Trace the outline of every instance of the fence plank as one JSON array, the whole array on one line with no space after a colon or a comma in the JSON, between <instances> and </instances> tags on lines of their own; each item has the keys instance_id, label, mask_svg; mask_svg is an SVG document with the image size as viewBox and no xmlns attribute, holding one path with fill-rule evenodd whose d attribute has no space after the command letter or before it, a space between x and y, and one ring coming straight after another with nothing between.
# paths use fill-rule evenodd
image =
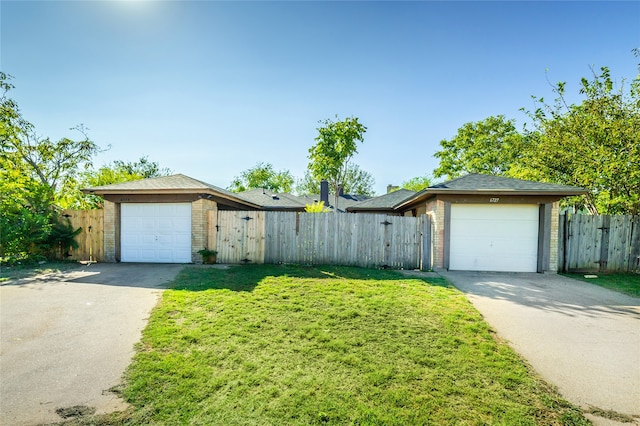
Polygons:
<instances>
[{"instance_id":1,"label":"fence plank","mask_svg":"<svg viewBox=\"0 0 640 426\"><path fill-rule=\"evenodd\" d=\"M630 233L630 240L628 262L628 271L640 272L640 216L634 216L630 221L631 230Z\"/></svg>"},{"instance_id":2,"label":"fence plank","mask_svg":"<svg viewBox=\"0 0 640 426\"><path fill-rule=\"evenodd\" d=\"M74 229L82 228L80 234L76 236L75 240L80 246L76 249L70 249L65 259L83 261L104 261L104 227L103 210L63 210L62 215L68 218L71 225Z\"/></svg>"},{"instance_id":3,"label":"fence plank","mask_svg":"<svg viewBox=\"0 0 640 426\"><path fill-rule=\"evenodd\" d=\"M419 268L421 264L422 244L421 219L412 217L388 216L381 214L352 214L276 212L219 212L218 257L220 262L239 263L248 258L251 262L314 264L332 264L377 267L386 265L390 267L410 269ZM240 219L248 214L257 219L243 226ZM391 225L384 225L384 221L390 221Z\"/></svg>"},{"instance_id":4,"label":"fence plank","mask_svg":"<svg viewBox=\"0 0 640 426\"><path fill-rule=\"evenodd\" d=\"M633 270L638 261L640 254L640 237L638 229L639 220L637 216L623 216L585 215L578 214L561 217L558 249L559 267L568 272L625 272Z\"/></svg>"}]
</instances>

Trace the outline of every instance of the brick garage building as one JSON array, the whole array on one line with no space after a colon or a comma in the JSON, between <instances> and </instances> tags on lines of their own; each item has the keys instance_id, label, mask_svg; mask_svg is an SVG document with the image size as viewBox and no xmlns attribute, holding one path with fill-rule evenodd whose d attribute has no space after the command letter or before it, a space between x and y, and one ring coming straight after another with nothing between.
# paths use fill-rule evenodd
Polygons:
<instances>
[{"instance_id":1,"label":"brick garage building","mask_svg":"<svg viewBox=\"0 0 640 426\"><path fill-rule=\"evenodd\" d=\"M200 263L202 259L197 250L207 247L208 212L222 210L260 210L262 207L231 192L181 174L161 177L88 188L83 192L104 196L104 250L106 262Z\"/></svg>"},{"instance_id":2,"label":"brick garage building","mask_svg":"<svg viewBox=\"0 0 640 426\"><path fill-rule=\"evenodd\" d=\"M485 271L530 272L557 272L559 202L563 197L584 194L586 190L577 187L544 183L480 174L470 174L462 177L429 187L394 205L393 209L405 215L429 215L432 220L432 242L433 264L435 269Z\"/></svg>"}]
</instances>

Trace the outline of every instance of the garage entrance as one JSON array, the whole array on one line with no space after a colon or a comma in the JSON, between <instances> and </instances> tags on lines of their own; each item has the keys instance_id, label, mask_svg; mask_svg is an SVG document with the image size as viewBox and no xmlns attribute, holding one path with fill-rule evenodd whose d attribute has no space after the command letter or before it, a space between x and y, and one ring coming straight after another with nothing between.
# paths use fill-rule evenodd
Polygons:
<instances>
[{"instance_id":1,"label":"garage entrance","mask_svg":"<svg viewBox=\"0 0 640 426\"><path fill-rule=\"evenodd\" d=\"M490 271L519 272L537 272L538 249L539 205L518 204L492 205L488 204L451 204L449 270Z\"/></svg>"},{"instance_id":2,"label":"garage entrance","mask_svg":"<svg viewBox=\"0 0 640 426\"><path fill-rule=\"evenodd\" d=\"M121 203L121 262L172 263L188 263L192 262L191 253L191 203Z\"/></svg>"}]
</instances>

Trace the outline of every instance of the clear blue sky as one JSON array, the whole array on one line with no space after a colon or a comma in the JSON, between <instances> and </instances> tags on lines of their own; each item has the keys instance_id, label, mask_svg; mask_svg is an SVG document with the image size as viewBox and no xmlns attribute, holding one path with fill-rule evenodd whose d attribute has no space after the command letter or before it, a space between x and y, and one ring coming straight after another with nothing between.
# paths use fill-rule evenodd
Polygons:
<instances>
[{"instance_id":1,"label":"clear blue sky","mask_svg":"<svg viewBox=\"0 0 640 426\"><path fill-rule=\"evenodd\" d=\"M609 66L615 79L636 77L638 61L630 51L640 46L640 2L255 2L173 1L0 1L1 34L0 69L14 76L12 96L41 135L57 138L75 135L67 129L83 122L95 143L112 148L95 159L96 167L113 160L133 161L144 155L175 171L227 188L233 177L262 160L302 178L308 162L308 149L314 142L319 119L356 116L369 128L354 161L376 178L376 192L383 193L388 183L398 183L430 172L438 165L433 155L442 139L451 138L463 124L501 113L522 123L526 117L518 108L532 106L530 95L553 98L548 82L566 81L570 98L577 100L579 79L590 74L589 66Z\"/></svg>"}]
</instances>

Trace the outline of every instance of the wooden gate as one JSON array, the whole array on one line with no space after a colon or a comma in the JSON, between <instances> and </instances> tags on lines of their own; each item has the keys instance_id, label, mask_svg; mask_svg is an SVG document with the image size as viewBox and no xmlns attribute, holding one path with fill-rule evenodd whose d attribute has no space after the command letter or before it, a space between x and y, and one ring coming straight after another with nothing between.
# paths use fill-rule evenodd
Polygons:
<instances>
[{"instance_id":1,"label":"wooden gate","mask_svg":"<svg viewBox=\"0 0 640 426\"><path fill-rule=\"evenodd\" d=\"M217 262L222 263L230 263L234 264L243 263L264 263L265 245L264 229L265 211L223 211L221 210L217 212L217 246L216 250L218 251Z\"/></svg>"},{"instance_id":2,"label":"wooden gate","mask_svg":"<svg viewBox=\"0 0 640 426\"><path fill-rule=\"evenodd\" d=\"M70 249L64 258L67 260L90 261L104 261L104 213L101 208L100 210L65 210L61 212L62 216L68 219L73 229L82 228L80 234L74 238L79 245L78 249Z\"/></svg>"}]
</instances>

